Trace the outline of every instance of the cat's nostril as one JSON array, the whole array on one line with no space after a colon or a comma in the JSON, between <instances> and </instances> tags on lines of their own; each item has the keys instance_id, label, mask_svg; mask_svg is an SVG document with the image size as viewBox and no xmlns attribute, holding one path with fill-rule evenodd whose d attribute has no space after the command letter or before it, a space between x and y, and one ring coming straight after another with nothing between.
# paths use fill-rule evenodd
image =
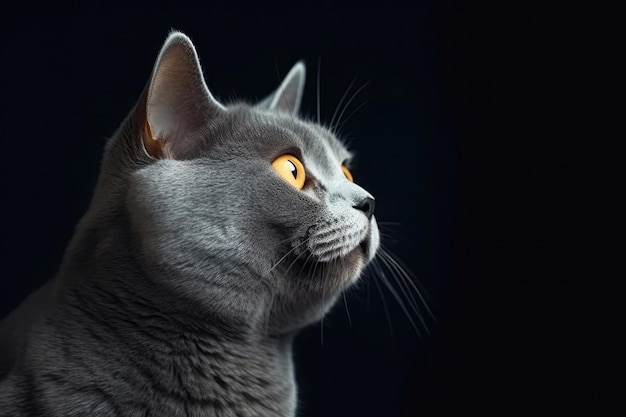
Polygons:
<instances>
[{"instance_id":1,"label":"cat's nostril","mask_svg":"<svg viewBox=\"0 0 626 417\"><path fill-rule=\"evenodd\" d=\"M368 219L372 219L371 218L374 212L375 205L375 201L372 197L367 197L357 205L353 207L364 212Z\"/></svg>"}]
</instances>

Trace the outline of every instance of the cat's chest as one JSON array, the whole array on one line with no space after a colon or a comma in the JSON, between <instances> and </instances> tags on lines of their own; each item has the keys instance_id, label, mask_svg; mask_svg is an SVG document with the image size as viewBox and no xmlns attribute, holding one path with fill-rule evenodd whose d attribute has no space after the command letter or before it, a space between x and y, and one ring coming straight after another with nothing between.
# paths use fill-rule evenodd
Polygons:
<instances>
[{"instance_id":1,"label":"cat's chest","mask_svg":"<svg viewBox=\"0 0 626 417\"><path fill-rule=\"evenodd\" d=\"M126 376L136 379L134 394L135 399L149 398L141 415L162 416L257 416L288 417L294 415L296 389L289 351L263 345L218 343L211 341L190 339L182 341L183 336L174 341L163 336L162 351L146 349L127 364ZM127 393L126 388L120 386L117 395L124 397Z\"/></svg>"},{"instance_id":2,"label":"cat's chest","mask_svg":"<svg viewBox=\"0 0 626 417\"><path fill-rule=\"evenodd\" d=\"M174 360L164 363L158 368L146 369L144 365L135 365L137 369L129 372L139 372L143 378L145 383L143 392L136 392L136 398L152 398L145 405L141 415L162 416L256 416L289 417L294 415L295 407L295 384L291 374L283 372L282 367L274 367L261 363L233 357L237 354L215 353L213 358L183 358L184 363Z\"/></svg>"}]
</instances>

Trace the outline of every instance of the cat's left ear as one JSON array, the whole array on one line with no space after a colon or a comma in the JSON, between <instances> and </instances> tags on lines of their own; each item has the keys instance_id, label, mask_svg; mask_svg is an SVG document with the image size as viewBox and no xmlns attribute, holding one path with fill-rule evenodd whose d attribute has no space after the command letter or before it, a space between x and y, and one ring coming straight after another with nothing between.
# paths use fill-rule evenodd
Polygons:
<instances>
[{"instance_id":1,"label":"cat's left ear","mask_svg":"<svg viewBox=\"0 0 626 417\"><path fill-rule=\"evenodd\" d=\"M257 105L262 108L295 114L299 113L305 82L305 76L306 72L304 63L300 61L293 66L276 91L275 91Z\"/></svg>"},{"instance_id":2,"label":"cat's left ear","mask_svg":"<svg viewBox=\"0 0 626 417\"><path fill-rule=\"evenodd\" d=\"M172 32L165 41L154 67L150 80L144 92L139 108L140 123L145 129L143 142L147 152L156 158L175 157L183 154L197 142L203 140L202 131L204 127L214 117L225 109L211 94L205 83L196 51L190 39L180 32Z\"/></svg>"}]
</instances>

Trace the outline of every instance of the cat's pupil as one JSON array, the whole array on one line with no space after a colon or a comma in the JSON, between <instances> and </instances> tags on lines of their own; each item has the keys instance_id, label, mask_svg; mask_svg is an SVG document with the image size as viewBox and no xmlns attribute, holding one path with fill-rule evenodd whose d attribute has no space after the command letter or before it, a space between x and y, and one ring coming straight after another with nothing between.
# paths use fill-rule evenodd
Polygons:
<instances>
[{"instance_id":1,"label":"cat's pupil","mask_svg":"<svg viewBox=\"0 0 626 417\"><path fill-rule=\"evenodd\" d=\"M295 180L296 179L297 179L298 172L296 167L293 163L293 162L288 160L288 162L290 166L291 172Z\"/></svg>"}]
</instances>

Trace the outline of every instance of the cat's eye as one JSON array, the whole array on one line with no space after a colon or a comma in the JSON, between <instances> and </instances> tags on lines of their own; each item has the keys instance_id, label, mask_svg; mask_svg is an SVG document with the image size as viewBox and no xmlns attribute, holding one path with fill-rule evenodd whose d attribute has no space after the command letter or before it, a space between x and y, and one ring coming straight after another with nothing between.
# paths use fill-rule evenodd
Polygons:
<instances>
[{"instance_id":1,"label":"cat's eye","mask_svg":"<svg viewBox=\"0 0 626 417\"><path fill-rule=\"evenodd\" d=\"M300 160L294 156L289 154L285 154L275 159L271 164L281 177L289 183L298 189L302 189L304 185L306 177L304 167Z\"/></svg>"},{"instance_id":2,"label":"cat's eye","mask_svg":"<svg viewBox=\"0 0 626 417\"><path fill-rule=\"evenodd\" d=\"M351 174L350 170L344 165L341 166L342 171L347 179L351 182L355 182L353 180L352 172Z\"/></svg>"}]
</instances>

